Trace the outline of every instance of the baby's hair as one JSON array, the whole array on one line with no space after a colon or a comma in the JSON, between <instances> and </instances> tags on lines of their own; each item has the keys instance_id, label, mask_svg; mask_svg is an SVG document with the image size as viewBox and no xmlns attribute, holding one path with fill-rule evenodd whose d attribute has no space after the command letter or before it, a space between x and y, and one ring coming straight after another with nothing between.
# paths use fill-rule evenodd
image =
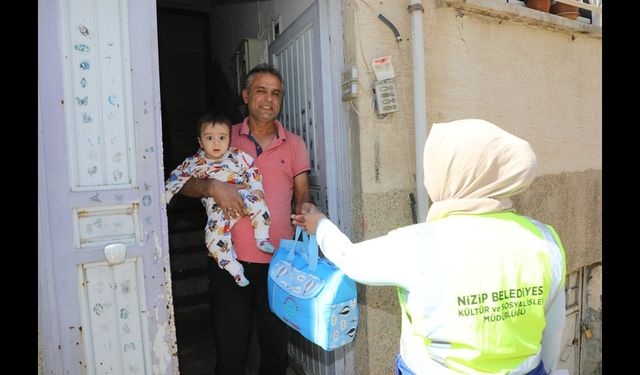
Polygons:
<instances>
[{"instance_id":1,"label":"baby's hair","mask_svg":"<svg viewBox=\"0 0 640 375\"><path fill-rule=\"evenodd\" d=\"M210 124L212 125L219 124L225 125L228 127L230 136L231 136L232 125L230 119L225 115L221 112L215 111L211 111L213 112L208 112L198 117L196 122L197 128L197 135L199 138L203 127Z\"/></svg>"}]
</instances>

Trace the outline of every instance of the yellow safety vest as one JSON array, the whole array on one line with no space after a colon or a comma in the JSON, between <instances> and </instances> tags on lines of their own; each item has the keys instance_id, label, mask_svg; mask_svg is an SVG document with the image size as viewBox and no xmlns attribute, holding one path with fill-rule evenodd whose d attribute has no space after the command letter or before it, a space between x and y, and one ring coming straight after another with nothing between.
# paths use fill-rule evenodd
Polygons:
<instances>
[{"instance_id":1,"label":"yellow safety vest","mask_svg":"<svg viewBox=\"0 0 640 375\"><path fill-rule=\"evenodd\" d=\"M437 317L446 327L448 341L437 340L431 337L422 337L433 359L452 370L467 374L505 374L519 367L525 359L535 355L540 352L542 332L545 326L545 308L550 296L562 291L561 285L551 290L550 252L560 250L564 261L564 250L554 229L527 217L510 212L473 215L482 217L515 221L528 231L545 240L549 247L538 251L511 251L505 249L484 258L476 256L484 249L457 249L465 258L465 251L474 252L474 268L467 267L464 275L457 274L454 268L448 273L443 306ZM420 325L419 319L430 319L430 317L413 316L407 307L408 291L398 287L398 294L403 316L411 325ZM562 281L565 276L563 267Z\"/></svg>"}]
</instances>

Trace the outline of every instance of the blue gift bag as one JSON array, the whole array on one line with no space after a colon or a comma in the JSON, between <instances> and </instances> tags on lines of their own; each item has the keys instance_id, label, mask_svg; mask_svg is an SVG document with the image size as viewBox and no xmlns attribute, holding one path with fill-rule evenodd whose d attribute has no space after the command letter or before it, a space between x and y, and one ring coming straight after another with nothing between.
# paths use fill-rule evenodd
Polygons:
<instances>
[{"instance_id":1,"label":"blue gift bag","mask_svg":"<svg viewBox=\"0 0 640 375\"><path fill-rule=\"evenodd\" d=\"M357 292L355 282L346 276L343 272L327 259L318 257L318 248L315 235L310 236L299 227L296 228L295 240L281 240L279 247L272 259L269 267L268 288L270 309L283 321L306 338L329 352L352 341L356 332L358 320Z\"/></svg>"}]
</instances>

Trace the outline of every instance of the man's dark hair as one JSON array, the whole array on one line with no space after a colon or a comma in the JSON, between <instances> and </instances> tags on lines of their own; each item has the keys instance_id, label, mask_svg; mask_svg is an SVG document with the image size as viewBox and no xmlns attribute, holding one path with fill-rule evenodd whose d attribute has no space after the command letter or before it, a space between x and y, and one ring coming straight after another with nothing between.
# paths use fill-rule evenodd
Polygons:
<instances>
[{"instance_id":1,"label":"man's dark hair","mask_svg":"<svg viewBox=\"0 0 640 375\"><path fill-rule=\"evenodd\" d=\"M230 119L220 111L212 111L203 114L198 117L196 122L197 128L196 128L198 138L200 135L200 133L203 127L206 125L222 124L228 126L230 135L231 135L231 129L232 125Z\"/></svg>"},{"instance_id":2,"label":"man's dark hair","mask_svg":"<svg viewBox=\"0 0 640 375\"><path fill-rule=\"evenodd\" d=\"M244 88L248 89L253 81L255 74L260 73L269 73L275 76L280 80L282 88L282 92L284 93L284 89L285 85L284 80L281 74L273 65L266 63L261 63L249 71L246 78Z\"/></svg>"}]
</instances>

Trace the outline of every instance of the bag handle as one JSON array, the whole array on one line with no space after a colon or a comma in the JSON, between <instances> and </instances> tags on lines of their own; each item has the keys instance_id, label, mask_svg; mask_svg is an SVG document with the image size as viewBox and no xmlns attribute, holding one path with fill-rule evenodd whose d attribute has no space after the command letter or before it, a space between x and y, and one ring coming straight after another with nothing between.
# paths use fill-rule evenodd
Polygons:
<instances>
[{"instance_id":1,"label":"bag handle","mask_svg":"<svg viewBox=\"0 0 640 375\"><path fill-rule=\"evenodd\" d=\"M287 261L292 262L294 258L295 252L296 249L298 245L299 239L303 231L301 227L296 225L295 233L293 239L293 246L290 247L289 252L287 256ZM304 236L302 239L304 243Z\"/></svg>"},{"instance_id":2,"label":"bag handle","mask_svg":"<svg viewBox=\"0 0 640 375\"><path fill-rule=\"evenodd\" d=\"M296 250L300 243L304 244L303 248L307 251L300 251L301 255L306 253L310 270L315 271L317 267L318 259L318 247L316 237L315 235L310 235L299 226L296 226L296 229L294 237L295 244L291 248L287 257L287 261L293 261ZM302 241L298 241L300 237L302 237Z\"/></svg>"}]
</instances>

